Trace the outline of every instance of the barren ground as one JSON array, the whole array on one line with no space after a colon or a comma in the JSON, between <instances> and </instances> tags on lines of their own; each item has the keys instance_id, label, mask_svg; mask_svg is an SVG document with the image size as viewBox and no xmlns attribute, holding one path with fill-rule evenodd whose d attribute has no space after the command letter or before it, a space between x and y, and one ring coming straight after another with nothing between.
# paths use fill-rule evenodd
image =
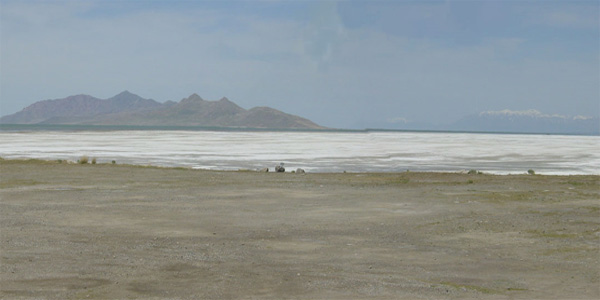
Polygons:
<instances>
[{"instance_id":1,"label":"barren ground","mask_svg":"<svg viewBox=\"0 0 600 300\"><path fill-rule=\"evenodd\" d=\"M222 172L111 165L76 165L52 162L0 160L0 298L87 299L365 299L600 299L600 176L505 176L423 173L374 174L285 174L242 172Z\"/></svg>"}]
</instances>

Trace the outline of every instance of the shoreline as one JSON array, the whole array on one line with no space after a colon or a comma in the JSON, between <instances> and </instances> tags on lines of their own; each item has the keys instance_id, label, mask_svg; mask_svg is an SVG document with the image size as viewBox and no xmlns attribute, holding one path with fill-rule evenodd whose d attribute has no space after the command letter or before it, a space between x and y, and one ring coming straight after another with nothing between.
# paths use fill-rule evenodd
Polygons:
<instances>
[{"instance_id":1,"label":"shoreline","mask_svg":"<svg viewBox=\"0 0 600 300\"><path fill-rule=\"evenodd\" d=\"M0 160L0 298L39 299L229 299L250 298L273 299L408 299L423 298L446 299L597 299L600 295L600 192L598 175L555 176L539 175L478 175L418 172L388 173L308 173L304 175L239 171L218 171L106 164L82 165L33 160L32 161Z\"/></svg>"},{"instance_id":2,"label":"shoreline","mask_svg":"<svg viewBox=\"0 0 600 300\"><path fill-rule=\"evenodd\" d=\"M238 172L261 173L276 173L273 167L269 167L269 172L264 172L259 169L247 169L241 168L234 170L227 170L195 168L184 166L170 166L148 165L139 164L100 162L93 164L90 162L83 164L76 161L60 159L55 159L51 160L47 159L29 158L13 158L7 159L0 156L0 162L9 163L54 164L59 165L63 164L68 165L82 165L105 166L141 168L173 169L180 170L202 171L211 172ZM596 176L600 178L600 174L541 174L537 173L531 174L526 171L519 173L493 173L474 169L466 170L455 171L431 171L409 170L398 172L391 171L389 172L384 171L380 172L355 172L351 171L331 172L307 172L303 174L380 174L398 174L413 173L436 174L478 175L495 176L556 176L560 177L579 176ZM286 171L278 174L295 174L295 169L286 170Z\"/></svg>"},{"instance_id":3,"label":"shoreline","mask_svg":"<svg viewBox=\"0 0 600 300\"><path fill-rule=\"evenodd\" d=\"M522 132L502 131L487 131L465 130L422 129L394 129L374 128L354 129L332 128L313 129L307 128L262 128L240 127L197 126L157 125L104 125L82 124L20 124L0 123L0 132L17 132L40 131L149 131L213 131L220 132L224 131L273 132L310 132L325 133L329 132L336 133L368 133L372 132L425 133L449 133L482 134L517 135L548 135L581 136L600 136L598 132Z\"/></svg>"}]
</instances>

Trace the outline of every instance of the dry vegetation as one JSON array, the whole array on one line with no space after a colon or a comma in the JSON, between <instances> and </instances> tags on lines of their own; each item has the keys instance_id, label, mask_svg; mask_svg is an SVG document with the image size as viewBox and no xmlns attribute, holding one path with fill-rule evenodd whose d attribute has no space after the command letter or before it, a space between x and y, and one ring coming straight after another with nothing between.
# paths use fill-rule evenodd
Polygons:
<instances>
[{"instance_id":1,"label":"dry vegetation","mask_svg":"<svg viewBox=\"0 0 600 300\"><path fill-rule=\"evenodd\" d=\"M0 159L0 298L95 299L198 299L266 298L327 299L465 299L596 299L600 297L600 205L599 176L504 176L405 172L396 174L286 174L243 172L218 172L108 164L82 165L31 160L11 161Z\"/></svg>"}]
</instances>

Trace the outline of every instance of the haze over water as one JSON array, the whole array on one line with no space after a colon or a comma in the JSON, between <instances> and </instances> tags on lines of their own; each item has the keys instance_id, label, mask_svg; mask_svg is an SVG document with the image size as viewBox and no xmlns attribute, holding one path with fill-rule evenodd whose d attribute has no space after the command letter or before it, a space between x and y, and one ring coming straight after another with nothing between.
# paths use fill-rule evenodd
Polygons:
<instances>
[{"instance_id":1,"label":"haze over water","mask_svg":"<svg viewBox=\"0 0 600 300\"><path fill-rule=\"evenodd\" d=\"M263 132L241 131L190 131L118 130L113 131L48 131L0 132L0 156L6 159L19 158L61 159L75 161L82 155L97 158L99 163L108 163L115 159L118 164L129 164L195 168L200 169L227 170L273 168L282 161L289 171L302 168L309 172L379 172L432 171L455 172L474 169L493 174L526 173L529 168L540 174L600 174L600 136L532 135L453 133L394 132Z\"/></svg>"}]
</instances>

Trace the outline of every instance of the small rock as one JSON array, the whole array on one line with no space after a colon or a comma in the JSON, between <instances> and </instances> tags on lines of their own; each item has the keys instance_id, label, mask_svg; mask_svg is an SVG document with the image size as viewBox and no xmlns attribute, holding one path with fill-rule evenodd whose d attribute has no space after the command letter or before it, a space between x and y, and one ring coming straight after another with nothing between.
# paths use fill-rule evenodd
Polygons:
<instances>
[{"instance_id":1,"label":"small rock","mask_svg":"<svg viewBox=\"0 0 600 300\"><path fill-rule=\"evenodd\" d=\"M284 163L280 163L280 165L276 166L275 169L276 172L285 172Z\"/></svg>"}]
</instances>

